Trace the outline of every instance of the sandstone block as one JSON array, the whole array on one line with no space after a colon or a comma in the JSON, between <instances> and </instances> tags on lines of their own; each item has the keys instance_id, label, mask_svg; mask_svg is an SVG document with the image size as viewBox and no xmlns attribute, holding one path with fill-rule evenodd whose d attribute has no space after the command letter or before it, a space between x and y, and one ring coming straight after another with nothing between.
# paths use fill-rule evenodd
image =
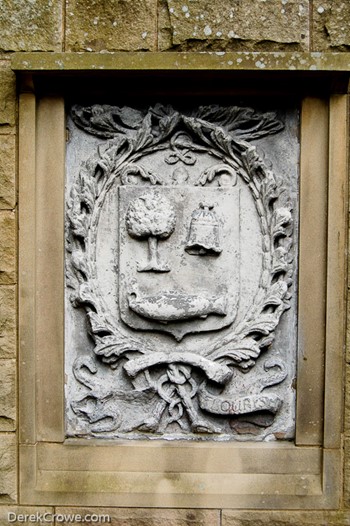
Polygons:
<instances>
[{"instance_id":1,"label":"sandstone block","mask_svg":"<svg viewBox=\"0 0 350 526\"><path fill-rule=\"evenodd\" d=\"M130 0L126 2L122 0L109 0L109 2L100 2L100 0L92 0L88 2L84 0L68 0L66 14L66 49L70 51L108 51L123 50L127 51L140 50L155 50L156 32L157 2L153 0Z\"/></svg>"},{"instance_id":2,"label":"sandstone block","mask_svg":"<svg viewBox=\"0 0 350 526\"><path fill-rule=\"evenodd\" d=\"M14 284L16 281L16 226L15 213L12 211L0 211L0 285L5 285Z\"/></svg>"},{"instance_id":3,"label":"sandstone block","mask_svg":"<svg viewBox=\"0 0 350 526\"><path fill-rule=\"evenodd\" d=\"M15 286L0 286L0 359L7 358L14 358L16 353L16 290Z\"/></svg>"},{"instance_id":4,"label":"sandstone block","mask_svg":"<svg viewBox=\"0 0 350 526\"><path fill-rule=\"evenodd\" d=\"M350 438L346 438L344 441L344 502L346 507L350 509Z\"/></svg>"},{"instance_id":5,"label":"sandstone block","mask_svg":"<svg viewBox=\"0 0 350 526\"><path fill-rule=\"evenodd\" d=\"M308 2L304 0L300 1L292 0L287 2L278 0L247 0L243 2L232 2L228 0L213 2L206 0L199 0L195 2L186 2L178 0L167 0L172 36L172 44L184 49L203 49L210 48L216 50L222 49L233 50L263 49L267 50L294 49L307 50L309 34L308 27ZM160 28L160 34L167 30L166 24ZM160 21L164 20L164 16Z\"/></svg>"},{"instance_id":6,"label":"sandstone block","mask_svg":"<svg viewBox=\"0 0 350 526\"><path fill-rule=\"evenodd\" d=\"M350 433L350 365L348 364L346 365L345 376L345 397L344 418L344 430L347 435L349 435Z\"/></svg>"},{"instance_id":7,"label":"sandstone block","mask_svg":"<svg viewBox=\"0 0 350 526\"><path fill-rule=\"evenodd\" d=\"M16 365L15 360L2 360L0 364L0 431L11 431L15 430L16 424L16 400L15 377Z\"/></svg>"},{"instance_id":8,"label":"sandstone block","mask_svg":"<svg viewBox=\"0 0 350 526\"><path fill-rule=\"evenodd\" d=\"M16 90L16 86L15 75L11 70L9 61L1 61L0 64L0 125L15 125ZM2 30L1 25L1 13L0 16L0 35Z\"/></svg>"},{"instance_id":9,"label":"sandstone block","mask_svg":"<svg viewBox=\"0 0 350 526\"><path fill-rule=\"evenodd\" d=\"M171 48L173 44L172 33L172 28L169 10L168 7L167 0L160 0L158 10L158 50L163 51Z\"/></svg>"},{"instance_id":10,"label":"sandstone block","mask_svg":"<svg viewBox=\"0 0 350 526\"><path fill-rule=\"evenodd\" d=\"M313 51L347 50L347 46L350 46L350 3L345 0L315 0L313 4Z\"/></svg>"},{"instance_id":11,"label":"sandstone block","mask_svg":"<svg viewBox=\"0 0 350 526\"><path fill-rule=\"evenodd\" d=\"M24 517L28 520L25 522L33 523L34 521L40 524L40 519L45 520L45 525L49 526L54 524L54 519L50 520L50 518L54 512L53 508L49 508L21 506L0 506L0 526L9 526L9 522L15 526L19 524L24 524Z\"/></svg>"},{"instance_id":12,"label":"sandstone block","mask_svg":"<svg viewBox=\"0 0 350 526\"><path fill-rule=\"evenodd\" d=\"M16 199L15 194L15 136L11 135L0 136L0 149L1 153L0 174L0 209L14 208Z\"/></svg>"},{"instance_id":13,"label":"sandstone block","mask_svg":"<svg viewBox=\"0 0 350 526\"><path fill-rule=\"evenodd\" d=\"M62 38L61 33L62 29L62 3L58 0L16 0L15 4L13 0L4 0L0 5L0 48L6 51L60 51Z\"/></svg>"},{"instance_id":14,"label":"sandstone block","mask_svg":"<svg viewBox=\"0 0 350 526\"><path fill-rule=\"evenodd\" d=\"M16 459L16 437L14 433L10 434L0 434L0 504L14 502L16 501L16 476L17 472Z\"/></svg>"},{"instance_id":15,"label":"sandstone block","mask_svg":"<svg viewBox=\"0 0 350 526\"><path fill-rule=\"evenodd\" d=\"M99 521L109 525L113 526L206 526L220 526L220 510L214 510L166 509L153 508L153 509L106 508L56 508L56 514L68 515L73 513L78 514L84 517L86 514L97 515L110 515L110 522ZM67 523L62 522L63 525Z\"/></svg>"},{"instance_id":16,"label":"sandstone block","mask_svg":"<svg viewBox=\"0 0 350 526\"><path fill-rule=\"evenodd\" d=\"M223 510L222 521L222 526L324 526L346 526L350 525L350 512L344 511L335 512L325 511L239 511Z\"/></svg>"}]
</instances>

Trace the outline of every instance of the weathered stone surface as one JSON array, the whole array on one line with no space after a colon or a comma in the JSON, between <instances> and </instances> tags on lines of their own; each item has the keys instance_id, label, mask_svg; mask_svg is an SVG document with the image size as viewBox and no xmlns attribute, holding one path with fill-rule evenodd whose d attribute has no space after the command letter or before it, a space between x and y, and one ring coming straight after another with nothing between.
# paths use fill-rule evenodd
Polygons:
<instances>
[{"instance_id":1,"label":"weathered stone surface","mask_svg":"<svg viewBox=\"0 0 350 526\"><path fill-rule=\"evenodd\" d=\"M15 136L11 135L0 136L0 149L1 153L0 174L0 209L14 208L15 204Z\"/></svg>"},{"instance_id":2,"label":"weathered stone surface","mask_svg":"<svg viewBox=\"0 0 350 526\"><path fill-rule=\"evenodd\" d=\"M348 364L346 365L345 376L345 398L344 419L344 430L347 435L349 435L350 433L350 365Z\"/></svg>"},{"instance_id":3,"label":"weathered stone surface","mask_svg":"<svg viewBox=\"0 0 350 526\"><path fill-rule=\"evenodd\" d=\"M0 358L3 359L14 358L16 353L16 286L0 286Z\"/></svg>"},{"instance_id":4,"label":"weathered stone surface","mask_svg":"<svg viewBox=\"0 0 350 526\"><path fill-rule=\"evenodd\" d=\"M15 360L0 360L0 387L1 385L0 394L0 431L11 431L15 430L16 424L16 400L15 377L16 365Z\"/></svg>"},{"instance_id":5,"label":"weathered stone surface","mask_svg":"<svg viewBox=\"0 0 350 526\"><path fill-rule=\"evenodd\" d=\"M344 441L344 499L345 507L350 508L350 438L346 438Z\"/></svg>"},{"instance_id":6,"label":"weathered stone surface","mask_svg":"<svg viewBox=\"0 0 350 526\"><path fill-rule=\"evenodd\" d=\"M62 31L62 3L58 0L16 0L15 6L13 0L4 0L0 5L0 49L7 51L57 51L61 49Z\"/></svg>"},{"instance_id":7,"label":"weathered stone surface","mask_svg":"<svg viewBox=\"0 0 350 526\"><path fill-rule=\"evenodd\" d=\"M5 285L14 284L16 281L16 226L15 213L11 211L0 211L0 285Z\"/></svg>"},{"instance_id":8,"label":"weathered stone surface","mask_svg":"<svg viewBox=\"0 0 350 526\"><path fill-rule=\"evenodd\" d=\"M0 506L0 526L8 526L10 522L15 525L26 523L31 523L35 522L40 523L44 521L45 525L49 526L54 524L54 519L51 520L51 516L54 512L54 509L46 507L44 508L37 506L33 507L23 506Z\"/></svg>"},{"instance_id":9,"label":"weathered stone surface","mask_svg":"<svg viewBox=\"0 0 350 526\"><path fill-rule=\"evenodd\" d=\"M340 50L347 50L350 45L350 3L346 0L315 0L313 3L313 51Z\"/></svg>"},{"instance_id":10,"label":"weathered stone surface","mask_svg":"<svg viewBox=\"0 0 350 526\"><path fill-rule=\"evenodd\" d=\"M173 44L172 33L172 29L170 15L168 7L167 0L160 0L158 8L158 50L161 51L167 50L171 48Z\"/></svg>"},{"instance_id":11,"label":"weathered stone surface","mask_svg":"<svg viewBox=\"0 0 350 526\"><path fill-rule=\"evenodd\" d=\"M9 125L13 126L15 123L16 91L15 74L10 70L10 61L1 61L0 64L0 125ZM1 16L0 18L0 35L1 33Z\"/></svg>"},{"instance_id":12,"label":"weathered stone surface","mask_svg":"<svg viewBox=\"0 0 350 526\"><path fill-rule=\"evenodd\" d=\"M350 525L350 511L345 511L334 512L326 511L239 511L223 510L222 515L222 526L346 526Z\"/></svg>"},{"instance_id":13,"label":"weathered stone surface","mask_svg":"<svg viewBox=\"0 0 350 526\"><path fill-rule=\"evenodd\" d=\"M131 0L127 2L122 0L111 0L107 2L100 2L100 0L94 0L87 2L83 0L68 0L66 14L66 49L72 51L103 51L124 50L128 51L139 50L155 50L156 42L156 19L157 9L155 0Z\"/></svg>"},{"instance_id":14,"label":"weathered stone surface","mask_svg":"<svg viewBox=\"0 0 350 526\"><path fill-rule=\"evenodd\" d=\"M214 526L220 526L220 512L219 510L163 509L154 509L102 508L56 508L56 513L66 515L73 513L83 516L87 514L96 515L109 515L111 522L100 521L100 524L105 523L114 526ZM68 524L65 521L61 524Z\"/></svg>"},{"instance_id":15,"label":"weathered stone surface","mask_svg":"<svg viewBox=\"0 0 350 526\"><path fill-rule=\"evenodd\" d=\"M290 204L276 196L278 185L293 199L297 189L289 181L297 179L296 135L291 135L296 123L296 113L277 119L276 114L257 112L250 108L210 106L182 114L158 104L146 115L136 108L103 106L73 107L69 123L70 141L67 151L67 221L71 226L67 231L67 323L66 341L67 371L74 370L67 383L67 434L132 438L154 432L166 438L197 438L198 433L205 433L204 439L217 440L254 439L259 440L292 438L294 430L294 392L290 385L294 375L295 325L295 302L291 303L290 316L279 336L283 344L269 347L269 355L258 361L261 348L266 346L266 336L276 329L291 297L286 279L294 270L281 255L293 250L294 243ZM108 138L125 131L125 142L132 135L128 157L120 150L106 150L98 162L100 166L108 165L104 194L95 189L95 161L85 162L98 143L82 143L80 127L92 135ZM265 152L278 172L278 157L283 157L284 171L294 174L279 184L249 141L280 132L277 150L267 147ZM264 182L254 194L259 211L264 203L274 198L274 207L258 215L247 182L253 182L258 165ZM99 333L94 349L88 341L78 308L85 308L88 299L91 334ZM122 354L129 351L142 353L142 357L134 355L122 367L133 383L132 389L118 363ZM242 136L246 139L244 155L233 153L233 141ZM95 232L92 220L98 194L100 211L99 226ZM82 225L81 204L87 200L90 207ZM207 380L220 384L220 390L212 391ZM113 166L119 167L121 156L124 163L116 178ZM226 364L236 364L235 376ZM134 162L134 144L137 149L138 163ZM76 351L90 348L90 355ZM97 289L92 283L92 275L99 284ZM98 307L90 314L91 302ZM266 305L272 306L266 315Z\"/></svg>"},{"instance_id":16,"label":"weathered stone surface","mask_svg":"<svg viewBox=\"0 0 350 526\"><path fill-rule=\"evenodd\" d=\"M16 437L14 433L10 434L0 434L0 503L16 502L16 476L17 472L16 459Z\"/></svg>"},{"instance_id":17,"label":"weathered stone surface","mask_svg":"<svg viewBox=\"0 0 350 526\"><path fill-rule=\"evenodd\" d=\"M183 49L198 50L202 49L229 50L263 49L267 50L294 49L308 49L309 32L308 27L308 2L304 0L300 1L290 0L271 0L267 2L263 0L247 0L243 2L231 2L227 0L222 0L218 3L205 0L199 0L195 2L186 2L178 0L166 0L170 18L170 27L172 35L172 44ZM160 45L163 50L168 39L169 27L165 12L165 3L161 7L160 27L159 31L161 36Z\"/></svg>"}]
</instances>

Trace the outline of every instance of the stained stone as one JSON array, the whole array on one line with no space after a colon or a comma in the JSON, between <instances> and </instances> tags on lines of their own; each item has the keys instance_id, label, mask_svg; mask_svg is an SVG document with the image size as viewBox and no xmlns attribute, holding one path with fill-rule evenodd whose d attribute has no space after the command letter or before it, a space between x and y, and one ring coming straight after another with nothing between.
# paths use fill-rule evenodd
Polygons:
<instances>
[{"instance_id":1,"label":"stained stone","mask_svg":"<svg viewBox=\"0 0 350 526\"><path fill-rule=\"evenodd\" d=\"M0 149L1 153L0 176L0 209L15 208L15 142L16 138L12 135L0 135Z\"/></svg>"},{"instance_id":2,"label":"stained stone","mask_svg":"<svg viewBox=\"0 0 350 526\"><path fill-rule=\"evenodd\" d=\"M1 238L0 251L0 285L7 285L16 283L16 217L14 212L10 211L0 211L0 234Z\"/></svg>"},{"instance_id":3,"label":"stained stone","mask_svg":"<svg viewBox=\"0 0 350 526\"><path fill-rule=\"evenodd\" d=\"M0 360L0 383L1 387L0 396L0 431L13 431L16 427L16 402L15 375L16 367L15 360Z\"/></svg>"},{"instance_id":4,"label":"stained stone","mask_svg":"<svg viewBox=\"0 0 350 526\"><path fill-rule=\"evenodd\" d=\"M15 74L10 70L10 61L1 61L0 64L0 126L7 125L14 126L15 122L16 91L16 81Z\"/></svg>"},{"instance_id":5,"label":"stained stone","mask_svg":"<svg viewBox=\"0 0 350 526\"><path fill-rule=\"evenodd\" d=\"M350 526L350 512L345 510L339 511L241 511L223 510L222 515L222 526L324 526Z\"/></svg>"},{"instance_id":6,"label":"stained stone","mask_svg":"<svg viewBox=\"0 0 350 526\"><path fill-rule=\"evenodd\" d=\"M158 50L161 51L169 50L173 46L172 29L170 15L167 0L160 0L158 8Z\"/></svg>"},{"instance_id":7,"label":"stained stone","mask_svg":"<svg viewBox=\"0 0 350 526\"><path fill-rule=\"evenodd\" d=\"M216 50L220 48L230 50L260 49L270 50L287 49L290 45L293 49L308 50L309 29L308 31L309 2L305 0L282 2L278 0L271 0L267 2L263 0L248 0L244 2L231 2L227 0L221 0L215 3L204 0L188 3L177 0L167 0L172 37L172 45L185 49L204 49L212 45ZM163 7L160 27L161 35L167 37L168 29L168 24ZM164 50L166 42L163 37L161 44Z\"/></svg>"},{"instance_id":8,"label":"stained stone","mask_svg":"<svg viewBox=\"0 0 350 526\"><path fill-rule=\"evenodd\" d=\"M0 359L10 358L14 358L16 354L16 290L15 286L10 286L2 285L0 288Z\"/></svg>"},{"instance_id":9,"label":"stained stone","mask_svg":"<svg viewBox=\"0 0 350 526\"><path fill-rule=\"evenodd\" d=\"M0 503L3 504L14 502L16 501L16 481L17 477L16 454L16 437L14 433L10 434L0 433Z\"/></svg>"},{"instance_id":10,"label":"stained stone","mask_svg":"<svg viewBox=\"0 0 350 526\"><path fill-rule=\"evenodd\" d=\"M156 30L155 23L158 3L154 0L133 0L126 2L122 0L110 0L104 3L97 0L91 0L87 2L83 0L68 0L66 12L66 48L70 51L111 51L122 50L129 51L156 50Z\"/></svg>"},{"instance_id":11,"label":"stained stone","mask_svg":"<svg viewBox=\"0 0 350 526\"><path fill-rule=\"evenodd\" d=\"M0 48L6 51L60 51L62 42L62 3L57 0L16 0L15 7L13 0L3 0L0 5Z\"/></svg>"},{"instance_id":12,"label":"stained stone","mask_svg":"<svg viewBox=\"0 0 350 526\"><path fill-rule=\"evenodd\" d=\"M346 508L350 508L350 439L348 436L344 441L344 503Z\"/></svg>"},{"instance_id":13,"label":"stained stone","mask_svg":"<svg viewBox=\"0 0 350 526\"><path fill-rule=\"evenodd\" d=\"M350 5L348 1L344 0L315 0L313 3L313 51L342 50L346 50L350 44Z\"/></svg>"},{"instance_id":14,"label":"stained stone","mask_svg":"<svg viewBox=\"0 0 350 526\"><path fill-rule=\"evenodd\" d=\"M108 437L222 440L269 440L292 439L294 432L294 392L291 386L295 371L296 331L296 242L292 208L297 215L297 113L293 110L276 113L258 111L245 107L204 106L182 113L170 107L158 104L146 110L116 106L73 107L69 121L70 139L67 149L67 208L66 375L67 435ZM277 180L274 171L285 176ZM274 134L273 147L269 136Z\"/></svg>"},{"instance_id":15,"label":"stained stone","mask_svg":"<svg viewBox=\"0 0 350 526\"><path fill-rule=\"evenodd\" d=\"M88 514L108 514L111 520L109 524L112 526L164 526L165 524L168 526L220 526L220 510L174 509L162 509L158 508L154 509L147 508L147 509L140 508L136 509L124 508L64 508L57 507L55 513L66 515L72 513L83 515ZM61 524L68 524L64 522Z\"/></svg>"}]
</instances>

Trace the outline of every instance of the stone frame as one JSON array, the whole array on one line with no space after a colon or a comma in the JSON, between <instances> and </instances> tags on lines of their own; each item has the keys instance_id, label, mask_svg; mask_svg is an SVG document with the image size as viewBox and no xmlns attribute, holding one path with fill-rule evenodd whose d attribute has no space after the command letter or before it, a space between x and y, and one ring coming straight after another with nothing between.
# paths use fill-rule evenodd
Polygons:
<instances>
[{"instance_id":1,"label":"stone frame","mask_svg":"<svg viewBox=\"0 0 350 526\"><path fill-rule=\"evenodd\" d=\"M63 251L65 119L64 98L60 96L45 94L36 95L27 84L20 96L19 119L19 247L19 336L20 504L161 507L283 509L329 509L338 507L341 494L341 439L345 301L345 255L347 164L347 95L303 96L301 116L301 159L299 287L299 343L296 436L294 444L286 442L256 443L178 443L151 442L119 443L97 440L64 439L63 314Z\"/></svg>"}]
</instances>

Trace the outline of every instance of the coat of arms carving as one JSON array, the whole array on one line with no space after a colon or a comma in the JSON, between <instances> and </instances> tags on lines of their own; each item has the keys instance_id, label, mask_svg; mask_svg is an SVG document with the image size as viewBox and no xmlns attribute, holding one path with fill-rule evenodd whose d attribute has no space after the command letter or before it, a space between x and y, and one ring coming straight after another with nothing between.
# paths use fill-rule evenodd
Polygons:
<instances>
[{"instance_id":1,"label":"coat of arms carving","mask_svg":"<svg viewBox=\"0 0 350 526\"><path fill-rule=\"evenodd\" d=\"M67 150L66 267L67 312L66 321L66 361L68 381L66 393L68 436L221 440L265 440L293 437L294 394L292 387L295 363L296 289L297 136L296 132L297 111L284 112L284 116L243 107L202 106L188 112L158 104L146 109L101 105L72 107L69 121L70 139Z\"/></svg>"}]
</instances>

